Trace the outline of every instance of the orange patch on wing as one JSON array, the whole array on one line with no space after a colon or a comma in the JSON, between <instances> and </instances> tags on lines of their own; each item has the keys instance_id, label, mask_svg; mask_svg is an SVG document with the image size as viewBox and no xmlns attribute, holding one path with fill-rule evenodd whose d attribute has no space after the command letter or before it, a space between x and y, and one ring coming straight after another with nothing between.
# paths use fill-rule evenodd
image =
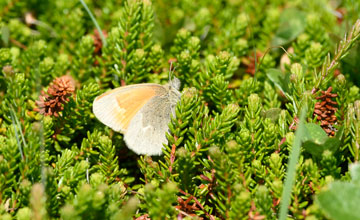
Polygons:
<instances>
[{"instance_id":1,"label":"orange patch on wing","mask_svg":"<svg viewBox=\"0 0 360 220\"><path fill-rule=\"evenodd\" d=\"M152 89L153 88L138 88L135 90L130 90L117 95L116 98L119 107L124 110L124 113L117 116L117 118L121 123L123 128L125 129L129 126L130 122L135 115L150 99L156 95L156 88Z\"/></svg>"},{"instance_id":2,"label":"orange patch on wing","mask_svg":"<svg viewBox=\"0 0 360 220\"><path fill-rule=\"evenodd\" d=\"M115 116L115 120L119 123L123 130L127 129L130 123L130 122L135 115L150 99L156 95L156 91L160 88L156 87L148 87L140 88L142 87L138 87L136 88L135 88L123 91L118 94L115 95L115 99L117 104L119 108L118 114ZM101 96L98 97L101 98Z\"/></svg>"},{"instance_id":3,"label":"orange patch on wing","mask_svg":"<svg viewBox=\"0 0 360 220\"><path fill-rule=\"evenodd\" d=\"M101 122L115 130L120 132L125 133L131 121L137 112L152 98L157 95L161 95L165 92L165 88L163 86L155 84L139 84L137 85L133 85L117 88L107 92L97 97L94 102L93 109L95 115Z\"/></svg>"}]
</instances>

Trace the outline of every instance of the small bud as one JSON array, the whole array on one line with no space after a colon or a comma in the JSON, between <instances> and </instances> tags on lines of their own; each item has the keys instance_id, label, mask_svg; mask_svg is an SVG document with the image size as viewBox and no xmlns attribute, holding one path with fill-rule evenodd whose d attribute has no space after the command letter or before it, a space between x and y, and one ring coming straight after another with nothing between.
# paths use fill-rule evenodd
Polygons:
<instances>
[{"instance_id":1,"label":"small bud","mask_svg":"<svg viewBox=\"0 0 360 220\"><path fill-rule=\"evenodd\" d=\"M44 50L45 50L47 46L45 41L44 40L40 40L36 42L35 41L34 45L37 49L38 50L44 52Z\"/></svg>"},{"instance_id":2,"label":"small bud","mask_svg":"<svg viewBox=\"0 0 360 220\"><path fill-rule=\"evenodd\" d=\"M188 38L190 36L190 32L187 30L183 28L181 29L180 29L177 35L179 35L177 36L183 39L185 39Z\"/></svg>"},{"instance_id":3,"label":"small bud","mask_svg":"<svg viewBox=\"0 0 360 220\"><path fill-rule=\"evenodd\" d=\"M225 146L226 151L230 153L233 153L231 152L235 153L239 151L239 147L238 143L234 140L231 140L227 142Z\"/></svg>"},{"instance_id":4,"label":"small bud","mask_svg":"<svg viewBox=\"0 0 360 220\"><path fill-rule=\"evenodd\" d=\"M243 129L239 132L241 133L239 134L241 142L244 142L240 144L243 144L241 145L249 144L247 143L251 140L250 131L247 129Z\"/></svg>"},{"instance_id":5,"label":"small bud","mask_svg":"<svg viewBox=\"0 0 360 220\"><path fill-rule=\"evenodd\" d=\"M249 200L251 197L251 195L249 191L242 191L240 194L240 200L245 201Z\"/></svg>"},{"instance_id":6,"label":"small bud","mask_svg":"<svg viewBox=\"0 0 360 220\"><path fill-rule=\"evenodd\" d=\"M11 56L12 56L12 60L16 60L20 55L21 51L20 48L16 47L12 47L10 50Z\"/></svg>"},{"instance_id":7,"label":"small bud","mask_svg":"<svg viewBox=\"0 0 360 220\"><path fill-rule=\"evenodd\" d=\"M302 34L300 35L299 35L297 39L297 43L300 45L308 45L309 37L310 36L306 34Z\"/></svg>"},{"instance_id":8,"label":"small bud","mask_svg":"<svg viewBox=\"0 0 360 220\"><path fill-rule=\"evenodd\" d=\"M152 185L149 187L153 187L154 189L158 187L159 187L160 184L158 180L154 179L152 180L151 180L150 184Z\"/></svg>"},{"instance_id":9,"label":"small bud","mask_svg":"<svg viewBox=\"0 0 360 220\"><path fill-rule=\"evenodd\" d=\"M272 153L270 157L270 159L273 164L277 164L281 163L281 158L279 154L277 153Z\"/></svg>"},{"instance_id":10,"label":"small bud","mask_svg":"<svg viewBox=\"0 0 360 220\"><path fill-rule=\"evenodd\" d=\"M81 162L79 163L77 168L80 170L85 170L89 168L89 162L85 161L86 160L81 160L83 161L79 161Z\"/></svg>"},{"instance_id":11,"label":"small bud","mask_svg":"<svg viewBox=\"0 0 360 220\"><path fill-rule=\"evenodd\" d=\"M354 103L354 108L357 119L358 120L360 120L360 100L356 100Z\"/></svg>"},{"instance_id":12,"label":"small bud","mask_svg":"<svg viewBox=\"0 0 360 220\"><path fill-rule=\"evenodd\" d=\"M91 173L90 180L90 184L93 186L97 186L101 184L106 181L106 177L102 174L97 172L92 174Z\"/></svg>"},{"instance_id":13,"label":"small bud","mask_svg":"<svg viewBox=\"0 0 360 220\"><path fill-rule=\"evenodd\" d=\"M50 57L46 57L43 61L40 62L39 67L40 71L44 73L49 71L53 68L54 64L54 60Z\"/></svg>"},{"instance_id":14,"label":"small bud","mask_svg":"<svg viewBox=\"0 0 360 220\"><path fill-rule=\"evenodd\" d=\"M7 77L11 77L14 73L13 67L9 65L7 65L3 67L2 70L5 76Z\"/></svg>"},{"instance_id":15,"label":"small bud","mask_svg":"<svg viewBox=\"0 0 360 220\"><path fill-rule=\"evenodd\" d=\"M185 90L183 92L182 96L189 99L190 98L194 97L197 93L197 92L196 88L190 87L192 88L185 88Z\"/></svg>"},{"instance_id":16,"label":"small bud","mask_svg":"<svg viewBox=\"0 0 360 220\"><path fill-rule=\"evenodd\" d=\"M212 54L210 54L206 56L206 62L209 63L215 62L215 56Z\"/></svg>"},{"instance_id":17,"label":"small bud","mask_svg":"<svg viewBox=\"0 0 360 220\"><path fill-rule=\"evenodd\" d=\"M66 196L67 195L71 192L71 188L68 186L64 186L61 188L61 192Z\"/></svg>"},{"instance_id":18,"label":"small bud","mask_svg":"<svg viewBox=\"0 0 360 220\"><path fill-rule=\"evenodd\" d=\"M329 150L327 149L323 151L322 155L322 159L326 159L332 157L332 152Z\"/></svg>"},{"instance_id":19,"label":"small bud","mask_svg":"<svg viewBox=\"0 0 360 220\"><path fill-rule=\"evenodd\" d=\"M23 179L20 184L20 188L27 189L25 188L29 188L29 190L31 186L31 182L29 180L25 179Z\"/></svg>"},{"instance_id":20,"label":"small bud","mask_svg":"<svg viewBox=\"0 0 360 220\"><path fill-rule=\"evenodd\" d=\"M262 165L261 166L261 162L258 160L254 160L252 163L252 167L254 167L256 169L260 170Z\"/></svg>"},{"instance_id":21,"label":"small bud","mask_svg":"<svg viewBox=\"0 0 360 220\"><path fill-rule=\"evenodd\" d=\"M89 35L85 35L87 36L83 36L81 40L81 44L84 45L86 46L84 47L88 47L93 45L94 43L94 39Z\"/></svg>"},{"instance_id":22,"label":"small bud","mask_svg":"<svg viewBox=\"0 0 360 220\"><path fill-rule=\"evenodd\" d=\"M226 110L232 111L230 112L232 113L238 113L240 110L240 108L238 104L232 103L228 105L227 105L225 109Z\"/></svg>"},{"instance_id":23,"label":"small bud","mask_svg":"<svg viewBox=\"0 0 360 220\"><path fill-rule=\"evenodd\" d=\"M188 50L185 50L180 53L179 62L183 62L181 63L187 62L191 62L191 58L190 53Z\"/></svg>"},{"instance_id":24,"label":"small bud","mask_svg":"<svg viewBox=\"0 0 360 220\"><path fill-rule=\"evenodd\" d=\"M291 73L295 75L296 76L295 80L296 78L297 82L300 82L303 78L303 72L301 64L297 63L295 63L291 65L291 70L290 68Z\"/></svg>"},{"instance_id":25,"label":"small bud","mask_svg":"<svg viewBox=\"0 0 360 220\"><path fill-rule=\"evenodd\" d=\"M248 41L246 39L242 38L238 39L236 42L236 46L238 49L239 50L243 50L247 49L249 45L248 46Z\"/></svg>"},{"instance_id":26,"label":"small bud","mask_svg":"<svg viewBox=\"0 0 360 220\"><path fill-rule=\"evenodd\" d=\"M254 112L255 113L261 106L261 102L260 97L256 94L251 94L248 98L248 107L250 112Z\"/></svg>"},{"instance_id":27,"label":"small bud","mask_svg":"<svg viewBox=\"0 0 360 220\"><path fill-rule=\"evenodd\" d=\"M286 135L286 144L289 146L291 146L293 143L295 136L293 132L288 132Z\"/></svg>"},{"instance_id":28,"label":"small bud","mask_svg":"<svg viewBox=\"0 0 360 220\"><path fill-rule=\"evenodd\" d=\"M221 152L219 148L220 147L214 146L213 146L209 148L209 154L211 157L211 158L215 159L219 159L221 156Z\"/></svg>"},{"instance_id":29,"label":"small bud","mask_svg":"<svg viewBox=\"0 0 360 220\"><path fill-rule=\"evenodd\" d=\"M23 86L23 85L25 82L25 74L21 73L17 73L16 75L15 73L15 82L22 86Z\"/></svg>"},{"instance_id":30,"label":"small bud","mask_svg":"<svg viewBox=\"0 0 360 220\"><path fill-rule=\"evenodd\" d=\"M257 189L256 195L257 193L260 197L261 198L267 198L265 197L269 196L269 192L268 188L264 185L260 185Z\"/></svg>"},{"instance_id":31,"label":"small bud","mask_svg":"<svg viewBox=\"0 0 360 220\"><path fill-rule=\"evenodd\" d=\"M57 63L61 65L62 64L66 65L67 64L69 63L69 58L67 54L60 54L57 58Z\"/></svg>"},{"instance_id":32,"label":"small bud","mask_svg":"<svg viewBox=\"0 0 360 220\"><path fill-rule=\"evenodd\" d=\"M229 52L225 51L221 51L218 57L220 60L225 61L229 60L230 58L231 57Z\"/></svg>"},{"instance_id":33,"label":"small bud","mask_svg":"<svg viewBox=\"0 0 360 220\"><path fill-rule=\"evenodd\" d=\"M98 191L94 194L93 201L95 203L101 203L99 204L103 203L103 202L105 198L104 192L100 191Z\"/></svg>"},{"instance_id":34,"label":"small bud","mask_svg":"<svg viewBox=\"0 0 360 220\"><path fill-rule=\"evenodd\" d=\"M360 91L359 87L358 87L354 85L355 86L350 87L350 90L348 94L349 97L357 97L360 92Z\"/></svg>"},{"instance_id":35,"label":"small bud","mask_svg":"<svg viewBox=\"0 0 360 220\"><path fill-rule=\"evenodd\" d=\"M200 39L197 37L191 37L189 41L189 45L194 48L199 46L200 44Z\"/></svg>"},{"instance_id":36,"label":"small bud","mask_svg":"<svg viewBox=\"0 0 360 220\"><path fill-rule=\"evenodd\" d=\"M274 180L272 183L272 187L274 191L274 192L281 193L283 188L283 182L280 180Z\"/></svg>"},{"instance_id":37,"label":"small bud","mask_svg":"<svg viewBox=\"0 0 360 220\"><path fill-rule=\"evenodd\" d=\"M156 44L152 46L151 49L152 53L162 53L163 51L161 45L157 44Z\"/></svg>"},{"instance_id":38,"label":"small bud","mask_svg":"<svg viewBox=\"0 0 360 220\"><path fill-rule=\"evenodd\" d=\"M336 78L336 83L340 85L342 87L345 85L346 81L345 76L343 74L339 74Z\"/></svg>"},{"instance_id":39,"label":"small bud","mask_svg":"<svg viewBox=\"0 0 360 220\"><path fill-rule=\"evenodd\" d=\"M7 64L11 62L11 54L9 49L7 48L1 48L0 51L0 64Z\"/></svg>"},{"instance_id":40,"label":"small bud","mask_svg":"<svg viewBox=\"0 0 360 220\"><path fill-rule=\"evenodd\" d=\"M176 150L176 156L179 157L183 157L183 158L188 156L189 155L187 150L183 147L182 147Z\"/></svg>"},{"instance_id":41,"label":"small bud","mask_svg":"<svg viewBox=\"0 0 360 220\"><path fill-rule=\"evenodd\" d=\"M135 53L134 54L135 57L140 59L144 57L145 55L145 51L142 49L136 49Z\"/></svg>"}]
</instances>

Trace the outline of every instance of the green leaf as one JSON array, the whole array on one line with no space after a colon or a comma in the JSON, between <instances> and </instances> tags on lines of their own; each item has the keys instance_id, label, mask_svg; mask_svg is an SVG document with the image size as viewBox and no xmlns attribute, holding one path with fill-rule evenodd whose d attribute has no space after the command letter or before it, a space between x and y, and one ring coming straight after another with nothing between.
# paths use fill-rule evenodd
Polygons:
<instances>
[{"instance_id":1,"label":"green leaf","mask_svg":"<svg viewBox=\"0 0 360 220\"><path fill-rule=\"evenodd\" d=\"M286 95L289 96L289 92L290 90L288 86L290 82L290 74L285 74L280 71L282 70L271 68L267 70L266 74L269 79Z\"/></svg>"},{"instance_id":2,"label":"green leaf","mask_svg":"<svg viewBox=\"0 0 360 220\"><path fill-rule=\"evenodd\" d=\"M353 183L360 187L360 165L359 163L355 163L350 165L350 174L352 178L352 183Z\"/></svg>"},{"instance_id":3,"label":"green leaf","mask_svg":"<svg viewBox=\"0 0 360 220\"><path fill-rule=\"evenodd\" d=\"M306 24L306 17L305 13L301 11L294 8L288 8L283 11L280 17L280 24L272 43L273 46L277 46L286 44L294 40L299 34L303 32Z\"/></svg>"},{"instance_id":4,"label":"green leaf","mask_svg":"<svg viewBox=\"0 0 360 220\"><path fill-rule=\"evenodd\" d=\"M341 126L336 133L335 137L340 140L341 140L342 136L343 138L344 130L344 126Z\"/></svg>"},{"instance_id":5,"label":"green leaf","mask_svg":"<svg viewBox=\"0 0 360 220\"><path fill-rule=\"evenodd\" d=\"M6 46L8 46L9 42L10 32L9 28L7 26L3 26L1 29L1 38L5 45Z\"/></svg>"},{"instance_id":6,"label":"green leaf","mask_svg":"<svg viewBox=\"0 0 360 220\"><path fill-rule=\"evenodd\" d=\"M317 201L319 205L331 219L338 220L350 219L353 220L360 220L360 211L359 207L360 201L360 187L352 183L344 182L338 182L338 181L330 184L329 190L319 193L317 197Z\"/></svg>"},{"instance_id":7,"label":"green leaf","mask_svg":"<svg viewBox=\"0 0 360 220\"><path fill-rule=\"evenodd\" d=\"M304 141L310 140L316 144L322 144L326 141L328 137L324 130L318 125L313 123L308 123L304 126L306 127L307 135L305 140Z\"/></svg>"},{"instance_id":8,"label":"green leaf","mask_svg":"<svg viewBox=\"0 0 360 220\"><path fill-rule=\"evenodd\" d=\"M329 138L325 132L319 125L313 123L309 123L305 125L306 129L306 136L304 137L304 141L303 145L305 150L311 154L316 157L321 157L323 152L326 150L330 150L331 152L335 152L339 147L341 142L337 137Z\"/></svg>"},{"instance_id":9,"label":"green leaf","mask_svg":"<svg viewBox=\"0 0 360 220\"><path fill-rule=\"evenodd\" d=\"M281 109L279 108L269 108L271 109L262 112L262 116L265 118L270 118L272 122L274 122L275 123L278 119L280 115L281 111Z\"/></svg>"}]
</instances>

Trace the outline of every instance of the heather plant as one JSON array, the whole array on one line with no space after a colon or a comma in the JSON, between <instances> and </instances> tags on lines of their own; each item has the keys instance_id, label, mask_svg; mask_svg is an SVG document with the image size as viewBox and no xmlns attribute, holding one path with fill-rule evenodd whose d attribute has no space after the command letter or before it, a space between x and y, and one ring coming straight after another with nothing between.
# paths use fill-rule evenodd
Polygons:
<instances>
[{"instance_id":1,"label":"heather plant","mask_svg":"<svg viewBox=\"0 0 360 220\"><path fill-rule=\"evenodd\" d=\"M327 0L311 1L259 1L237 0L215 1L110 0L96 1L39 1L0 0L0 219L216 219L360 219L358 208L360 191L359 179L360 135L360 78L357 66L360 61L359 45L360 29L359 11L360 2L347 0L335 3ZM161 156L137 155L127 148L122 134L115 132L98 121L92 111L93 100L105 91L122 86L139 83L167 83L171 74L181 80L181 99L178 103L166 134L168 141Z\"/></svg>"}]
</instances>

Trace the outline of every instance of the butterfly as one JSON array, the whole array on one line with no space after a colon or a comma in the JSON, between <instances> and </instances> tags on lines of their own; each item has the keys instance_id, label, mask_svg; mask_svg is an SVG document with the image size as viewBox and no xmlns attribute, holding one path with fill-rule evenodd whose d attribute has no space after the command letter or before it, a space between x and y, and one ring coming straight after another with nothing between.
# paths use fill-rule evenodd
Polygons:
<instances>
[{"instance_id":1,"label":"butterfly","mask_svg":"<svg viewBox=\"0 0 360 220\"><path fill-rule=\"evenodd\" d=\"M109 91L95 98L93 105L93 112L98 120L115 131L124 134L124 140L129 149L133 150L136 154L157 155L162 155L163 144L167 144L166 132L169 130L168 125L171 119L171 116L175 117L175 108L181 97L180 88L180 80L174 77L168 84L164 85L149 83L129 85L117 88Z\"/></svg>"}]
</instances>

